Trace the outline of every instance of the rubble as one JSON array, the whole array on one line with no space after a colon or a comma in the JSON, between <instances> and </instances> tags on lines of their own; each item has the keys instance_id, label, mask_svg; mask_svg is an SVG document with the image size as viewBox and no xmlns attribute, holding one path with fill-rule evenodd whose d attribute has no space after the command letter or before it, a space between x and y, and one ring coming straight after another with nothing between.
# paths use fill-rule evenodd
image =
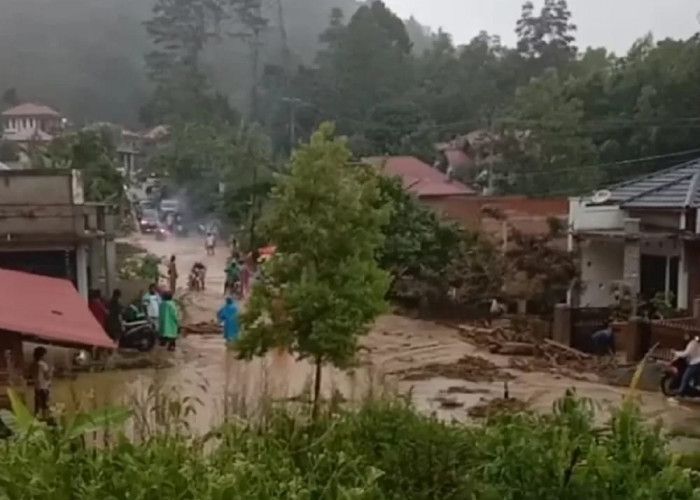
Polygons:
<instances>
[{"instance_id":1,"label":"rubble","mask_svg":"<svg viewBox=\"0 0 700 500\"><path fill-rule=\"evenodd\" d=\"M499 414L510 413L517 413L527 411L528 407L527 403L516 398L496 398L490 400L482 399L480 403L472 407L467 410L468 415L473 418L485 418Z\"/></svg>"},{"instance_id":2,"label":"rubble","mask_svg":"<svg viewBox=\"0 0 700 500\"><path fill-rule=\"evenodd\" d=\"M206 335L221 334L221 326L217 323L213 321L209 322L203 322L192 324L186 325L182 327L182 333L185 335Z\"/></svg>"},{"instance_id":3,"label":"rubble","mask_svg":"<svg viewBox=\"0 0 700 500\"><path fill-rule=\"evenodd\" d=\"M448 364L430 364L414 369L402 372L403 380L412 381L426 380L437 377L475 382L489 382L509 380L515 378L510 374L503 371L495 364L481 357L465 356L454 363Z\"/></svg>"},{"instance_id":4,"label":"rubble","mask_svg":"<svg viewBox=\"0 0 700 500\"><path fill-rule=\"evenodd\" d=\"M560 374L572 378L582 380L590 380L590 374L598 374L604 369L609 369L611 360L598 358L550 339L541 339L522 331L518 332L513 329L502 326L498 328L490 329L465 325L459 325L460 335L469 342L486 349L495 354L511 356L509 363L511 368L526 372L547 372Z\"/></svg>"}]
</instances>

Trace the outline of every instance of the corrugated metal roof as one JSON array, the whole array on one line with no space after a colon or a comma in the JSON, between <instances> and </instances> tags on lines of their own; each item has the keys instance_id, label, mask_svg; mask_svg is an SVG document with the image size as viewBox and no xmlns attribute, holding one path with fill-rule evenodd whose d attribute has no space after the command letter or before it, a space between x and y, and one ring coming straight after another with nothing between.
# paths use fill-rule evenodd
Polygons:
<instances>
[{"instance_id":1,"label":"corrugated metal roof","mask_svg":"<svg viewBox=\"0 0 700 500\"><path fill-rule=\"evenodd\" d=\"M700 206L700 158L692 161L664 170L618 184L609 188L612 194L610 201L616 203L625 208L657 208L668 209Z\"/></svg>"},{"instance_id":2,"label":"corrugated metal roof","mask_svg":"<svg viewBox=\"0 0 700 500\"><path fill-rule=\"evenodd\" d=\"M14 332L49 343L61 345L115 348L115 344L107 335L89 310L86 302L69 280L60 279L4 269L0 269L0 330Z\"/></svg>"}]
</instances>

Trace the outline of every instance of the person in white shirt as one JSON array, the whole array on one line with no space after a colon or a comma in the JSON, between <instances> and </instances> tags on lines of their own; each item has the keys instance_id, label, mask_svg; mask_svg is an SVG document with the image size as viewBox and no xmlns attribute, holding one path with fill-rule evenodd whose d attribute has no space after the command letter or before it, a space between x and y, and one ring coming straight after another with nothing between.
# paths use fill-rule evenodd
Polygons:
<instances>
[{"instance_id":1,"label":"person in white shirt","mask_svg":"<svg viewBox=\"0 0 700 500\"><path fill-rule=\"evenodd\" d=\"M700 373L700 338L694 336L688 343L684 351L676 351L675 354L677 358L681 357L686 359L688 366L683 375L677 397L682 398L687 397L690 386L690 382L693 380L697 380L697 377Z\"/></svg>"},{"instance_id":2,"label":"person in white shirt","mask_svg":"<svg viewBox=\"0 0 700 500\"><path fill-rule=\"evenodd\" d=\"M157 290L157 286L155 284L151 284L148 291L143 298L143 304L146 310L149 320L155 325L159 325L159 315L161 300L161 298Z\"/></svg>"},{"instance_id":3,"label":"person in white shirt","mask_svg":"<svg viewBox=\"0 0 700 500\"><path fill-rule=\"evenodd\" d=\"M211 256L215 255L215 247L216 241L215 236L212 232L208 232L206 236L206 243L205 243L207 255Z\"/></svg>"}]
</instances>

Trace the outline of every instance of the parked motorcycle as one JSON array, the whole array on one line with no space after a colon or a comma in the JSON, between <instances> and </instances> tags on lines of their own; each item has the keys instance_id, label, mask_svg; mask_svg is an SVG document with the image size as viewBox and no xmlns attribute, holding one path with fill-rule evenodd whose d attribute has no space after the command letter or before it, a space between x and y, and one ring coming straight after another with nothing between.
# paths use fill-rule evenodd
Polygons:
<instances>
[{"instance_id":1,"label":"parked motorcycle","mask_svg":"<svg viewBox=\"0 0 700 500\"><path fill-rule=\"evenodd\" d=\"M149 320L144 318L129 322L124 322L124 332L119 342L119 347L123 349L135 349L144 352L150 351L155 345L157 341L157 335L155 325Z\"/></svg>"},{"instance_id":2,"label":"parked motorcycle","mask_svg":"<svg viewBox=\"0 0 700 500\"><path fill-rule=\"evenodd\" d=\"M688 367L687 359L680 357L670 362L666 369L665 373L661 380L661 392L668 397L677 396L683 376ZM700 397L700 388L697 380L691 380L689 390L687 395L690 397Z\"/></svg>"}]
</instances>

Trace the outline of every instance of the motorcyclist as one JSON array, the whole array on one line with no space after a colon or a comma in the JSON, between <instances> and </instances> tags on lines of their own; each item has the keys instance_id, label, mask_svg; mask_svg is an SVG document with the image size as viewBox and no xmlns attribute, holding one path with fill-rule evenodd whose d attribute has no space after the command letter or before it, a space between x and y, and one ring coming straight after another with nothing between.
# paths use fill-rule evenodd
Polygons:
<instances>
[{"instance_id":1,"label":"motorcyclist","mask_svg":"<svg viewBox=\"0 0 700 500\"><path fill-rule=\"evenodd\" d=\"M206 267L203 263L199 262L195 262L193 266L191 271L201 290L205 290L206 271Z\"/></svg>"},{"instance_id":2,"label":"motorcyclist","mask_svg":"<svg viewBox=\"0 0 700 500\"><path fill-rule=\"evenodd\" d=\"M700 338L696 336L691 338L686 347L683 351L675 351L674 353L676 358L685 358L688 364L688 365L683 375L677 396L671 401L676 401L681 398L687 397L689 392L691 381L697 380L697 377L700 373Z\"/></svg>"}]
</instances>

